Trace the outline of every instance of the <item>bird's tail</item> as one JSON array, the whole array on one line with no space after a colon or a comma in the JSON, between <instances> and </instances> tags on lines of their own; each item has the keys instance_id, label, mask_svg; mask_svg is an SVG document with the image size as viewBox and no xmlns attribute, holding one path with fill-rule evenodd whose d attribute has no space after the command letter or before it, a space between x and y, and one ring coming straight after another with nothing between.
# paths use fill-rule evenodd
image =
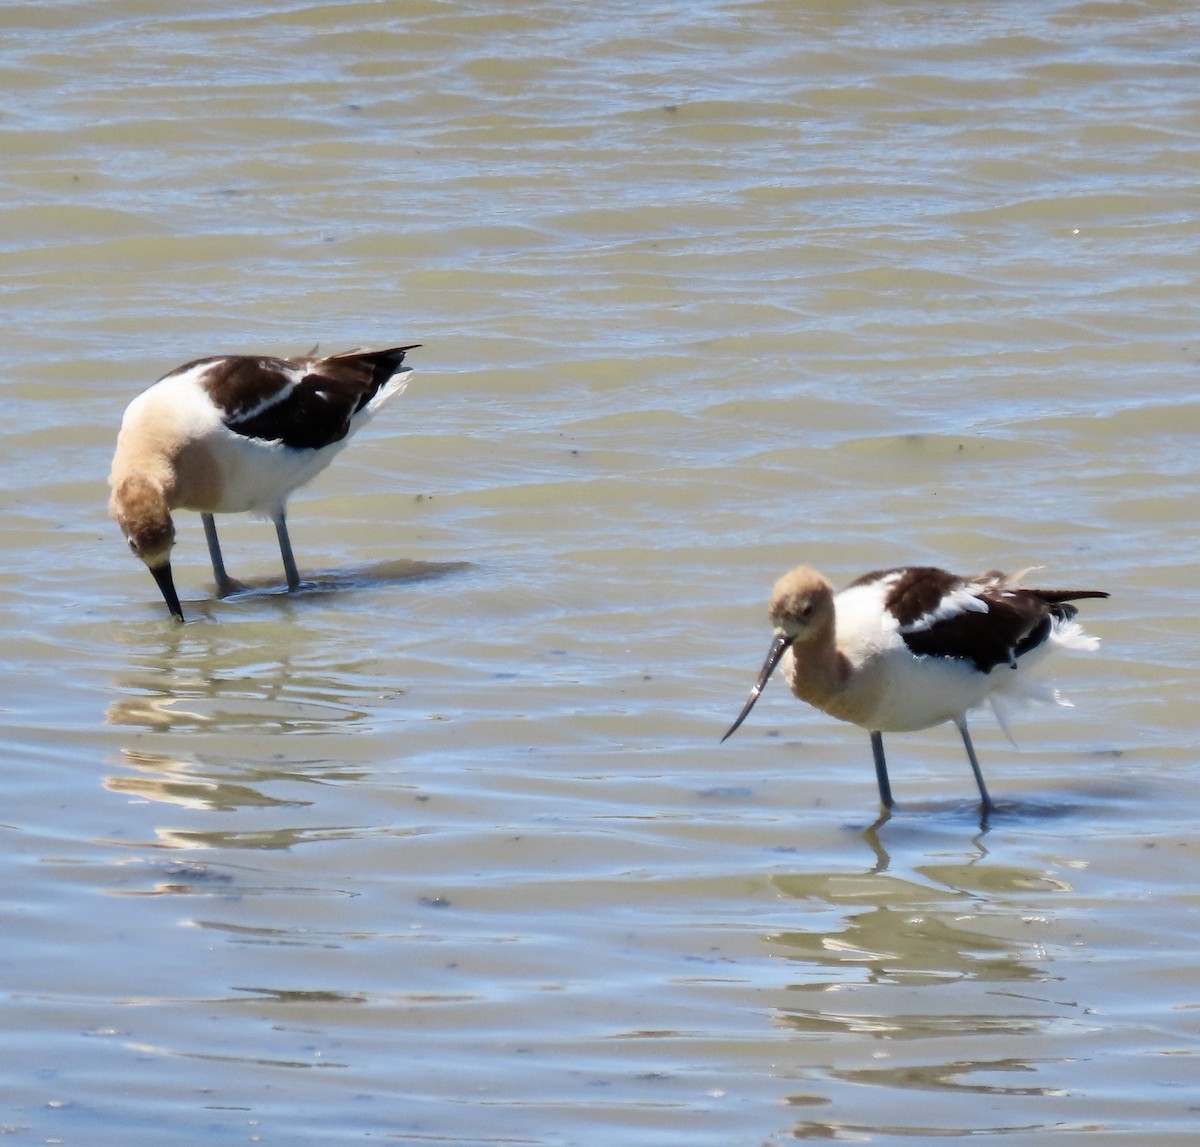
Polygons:
<instances>
[{"instance_id":1,"label":"bird's tail","mask_svg":"<svg viewBox=\"0 0 1200 1147\"><path fill-rule=\"evenodd\" d=\"M1050 627L1047 635L1037 640L1021 659L1023 667L1027 668L1038 662L1054 647L1076 651L1093 652L1099 648L1100 639L1086 632L1075 619L1078 609L1070 602L1091 598L1106 598L1110 595L1104 591L1080 590L1050 590L1031 589L1020 591L1041 599L1048 606L1049 615L1041 625ZM1006 721L1007 711L1012 705L1025 701L1045 702L1071 707L1071 702L1051 685L1039 681L1025 673L1002 675L989 699L999 722L1011 740Z\"/></svg>"},{"instance_id":2,"label":"bird's tail","mask_svg":"<svg viewBox=\"0 0 1200 1147\"><path fill-rule=\"evenodd\" d=\"M1049 606L1051 622L1050 642L1063 648L1086 651L1095 651L1099 646L1099 639L1086 633L1074 619L1079 609L1070 602L1085 599L1106 598L1110 596L1106 591L1082 590L1046 590L1038 589L1026 591L1037 596Z\"/></svg>"},{"instance_id":3,"label":"bird's tail","mask_svg":"<svg viewBox=\"0 0 1200 1147\"><path fill-rule=\"evenodd\" d=\"M371 369L373 388L377 389L383 386L400 371L407 352L418 347L422 344L409 345L377 350L358 349L329 356L331 361L355 361L363 364Z\"/></svg>"}]
</instances>

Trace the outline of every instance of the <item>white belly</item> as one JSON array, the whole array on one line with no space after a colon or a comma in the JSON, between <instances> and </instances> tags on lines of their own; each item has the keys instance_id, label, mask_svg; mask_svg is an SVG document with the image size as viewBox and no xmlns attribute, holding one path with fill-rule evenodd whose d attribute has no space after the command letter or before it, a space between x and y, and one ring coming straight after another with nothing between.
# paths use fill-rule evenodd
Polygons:
<instances>
[{"instance_id":1,"label":"white belly","mask_svg":"<svg viewBox=\"0 0 1200 1147\"><path fill-rule=\"evenodd\" d=\"M291 493L311 480L328 465L345 444L346 439L318 450L290 448L279 443L269 443L256 439L250 439L222 428L208 438L204 446L221 475L214 504L199 505L181 501L178 507L186 509L205 509L217 513L255 512L270 517L281 509Z\"/></svg>"},{"instance_id":2,"label":"white belly","mask_svg":"<svg viewBox=\"0 0 1200 1147\"><path fill-rule=\"evenodd\" d=\"M1008 685L1017 671L1002 665L986 675L964 660L914 655L905 648L890 651L876 662L883 679L866 724L870 729L882 732L897 732L919 730L959 718L968 711L983 704L991 693Z\"/></svg>"}]
</instances>

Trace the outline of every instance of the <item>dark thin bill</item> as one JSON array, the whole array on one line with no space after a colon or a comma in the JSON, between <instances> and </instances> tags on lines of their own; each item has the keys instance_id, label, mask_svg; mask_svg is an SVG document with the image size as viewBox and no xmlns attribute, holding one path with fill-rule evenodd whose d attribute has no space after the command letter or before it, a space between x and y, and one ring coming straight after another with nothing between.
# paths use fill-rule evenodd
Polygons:
<instances>
[{"instance_id":1,"label":"dark thin bill","mask_svg":"<svg viewBox=\"0 0 1200 1147\"><path fill-rule=\"evenodd\" d=\"M721 739L721 743L728 739L740 726L749 714L762 692L771 674L783 655L793 642L794 638L785 634L778 634L774 639L760 674L743 708L735 721Z\"/></svg>"},{"instance_id":2,"label":"dark thin bill","mask_svg":"<svg viewBox=\"0 0 1200 1147\"><path fill-rule=\"evenodd\" d=\"M150 571L160 589L172 615L180 621L184 621L184 615L174 586L171 568L169 562Z\"/></svg>"}]
</instances>

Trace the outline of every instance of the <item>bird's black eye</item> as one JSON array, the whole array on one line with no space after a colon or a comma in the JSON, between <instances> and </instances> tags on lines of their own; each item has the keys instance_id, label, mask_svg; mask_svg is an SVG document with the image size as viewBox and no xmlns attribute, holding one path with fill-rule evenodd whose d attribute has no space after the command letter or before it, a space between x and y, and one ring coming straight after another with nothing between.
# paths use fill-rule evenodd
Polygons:
<instances>
[{"instance_id":1,"label":"bird's black eye","mask_svg":"<svg viewBox=\"0 0 1200 1147\"><path fill-rule=\"evenodd\" d=\"M811 603L806 604L800 612L800 617L806 620L810 618L813 612L813 604Z\"/></svg>"},{"instance_id":2,"label":"bird's black eye","mask_svg":"<svg viewBox=\"0 0 1200 1147\"><path fill-rule=\"evenodd\" d=\"M130 538L131 539L127 539L127 543L132 552L136 554L137 552L137 545L134 539Z\"/></svg>"}]
</instances>

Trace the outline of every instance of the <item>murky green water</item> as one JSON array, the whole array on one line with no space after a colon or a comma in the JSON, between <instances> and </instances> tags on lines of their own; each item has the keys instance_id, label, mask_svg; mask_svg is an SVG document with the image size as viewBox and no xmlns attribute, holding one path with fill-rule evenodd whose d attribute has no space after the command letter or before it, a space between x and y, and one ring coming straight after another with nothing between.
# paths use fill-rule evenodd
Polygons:
<instances>
[{"instance_id":1,"label":"murky green water","mask_svg":"<svg viewBox=\"0 0 1200 1147\"><path fill-rule=\"evenodd\" d=\"M1097 1143L1191 1144L1200 1126L1196 716L1200 151L1199 18L1187 4L511 4L408 3L155 5L93 1L0 9L0 285L5 311L0 699L4 756L0 1128L11 1142L104 1145L223 1143L781 1144L799 1139L901 1144L960 1137L1024 1147L1083 1130ZM718 745L761 661L771 581L801 560L842 582L879 565L929 561L964 571L1043 565L1045 580L1111 589L1084 614L1103 649L1047 666L1075 709L1032 708L1015 723L1016 748L984 714L973 729L999 814L983 832L953 727L888 740L898 813L879 829L867 734L798 705L776 681L736 739ZM178 628L105 514L105 478L123 405L164 371L204 353L285 353L417 341L411 386L291 507L292 537L309 589L287 597L270 524L228 519L221 530L230 572L251 590L216 602L198 518L180 514L175 572L191 623Z\"/></svg>"}]
</instances>

